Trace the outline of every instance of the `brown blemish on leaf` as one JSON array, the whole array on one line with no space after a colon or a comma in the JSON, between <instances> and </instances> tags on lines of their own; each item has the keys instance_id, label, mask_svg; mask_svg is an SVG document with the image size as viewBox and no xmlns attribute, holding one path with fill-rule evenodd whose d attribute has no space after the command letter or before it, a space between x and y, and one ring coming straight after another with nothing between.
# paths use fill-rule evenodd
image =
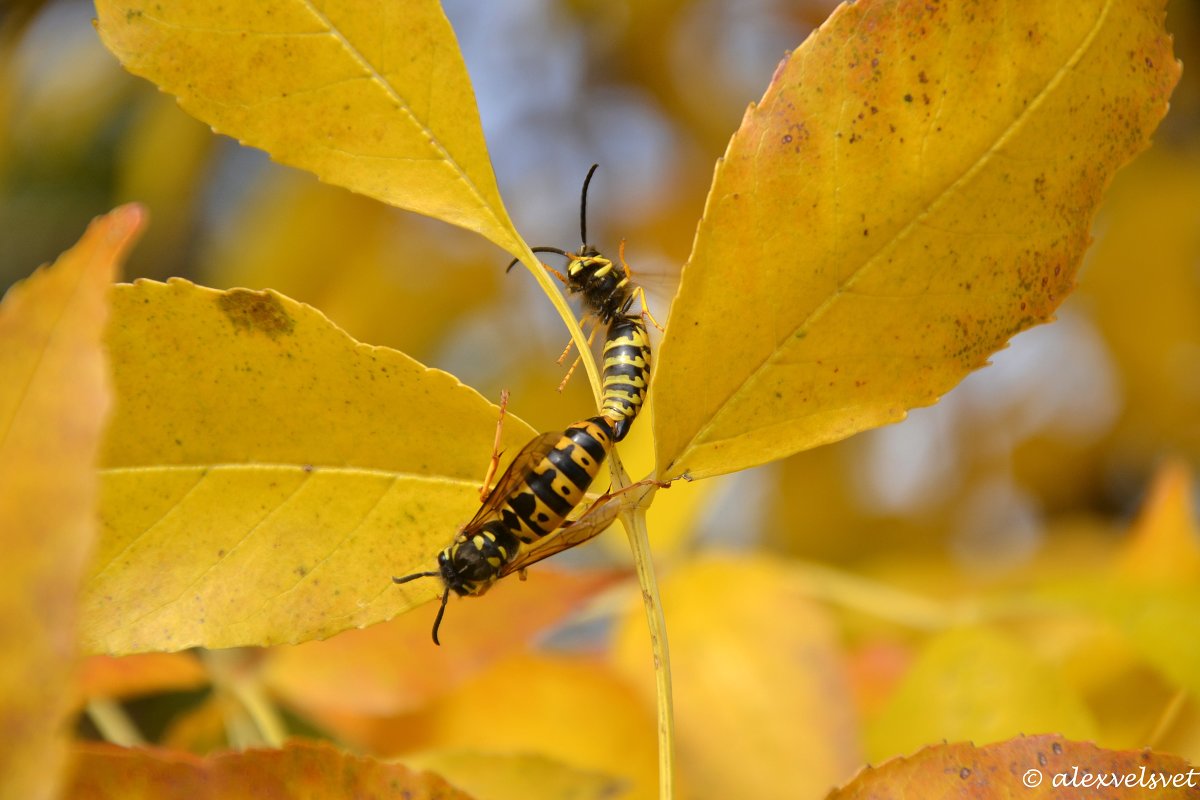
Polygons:
<instances>
[{"instance_id":1,"label":"brown blemish on leaf","mask_svg":"<svg viewBox=\"0 0 1200 800\"><path fill-rule=\"evenodd\" d=\"M296 322L287 312L277 297L269 292L258 292L245 289L233 289L221 295L217 301L220 307L236 328L264 333L273 339L292 333Z\"/></svg>"}]
</instances>

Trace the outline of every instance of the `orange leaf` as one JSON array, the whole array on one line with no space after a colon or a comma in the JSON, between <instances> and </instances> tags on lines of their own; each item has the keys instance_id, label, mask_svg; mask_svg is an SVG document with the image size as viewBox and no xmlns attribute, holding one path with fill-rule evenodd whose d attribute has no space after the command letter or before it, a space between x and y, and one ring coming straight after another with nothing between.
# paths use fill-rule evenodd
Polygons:
<instances>
[{"instance_id":1,"label":"orange leaf","mask_svg":"<svg viewBox=\"0 0 1200 800\"><path fill-rule=\"evenodd\" d=\"M190 653L149 653L124 657L94 656L82 661L79 678L80 692L85 699L96 697L123 698L159 692L194 689L207 683L207 674L198 660Z\"/></svg>"},{"instance_id":2,"label":"orange leaf","mask_svg":"<svg viewBox=\"0 0 1200 800\"><path fill-rule=\"evenodd\" d=\"M0 527L5 567L0 589L0 722L0 796L27 798L49 796L65 744L62 726L71 696L78 587L96 534L95 513L97 490L95 463L111 397L101 339L108 310L109 288L120 263L144 226L145 212L130 204L94 221L78 244L47 268L11 288L0 305Z\"/></svg>"},{"instance_id":3,"label":"orange leaf","mask_svg":"<svg viewBox=\"0 0 1200 800\"><path fill-rule=\"evenodd\" d=\"M617 572L566 573L548 569L531 571L528 581L504 580L483 597L451 606L440 636L447 647L436 648L430 640L430 626L434 611L411 613L390 622L363 629L346 631L331 639L271 649L264 667L263 681L296 708L313 715L325 710L384 716L415 710L463 682L503 655L523 646L529 639L562 618L617 578Z\"/></svg>"},{"instance_id":4,"label":"orange leaf","mask_svg":"<svg viewBox=\"0 0 1200 800\"><path fill-rule=\"evenodd\" d=\"M252 750L200 758L176 752L151 749L123 749L105 745L79 745L70 797L80 800L102 800L107 797L134 800L178 797L193 800L282 800L300 797L316 800L323 798L386 798L403 797L412 800L469 800L469 796L455 789L434 774L412 772L404 766L348 755L327 744L291 741L280 750Z\"/></svg>"},{"instance_id":5,"label":"orange leaf","mask_svg":"<svg viewBox=\"0 0 1200 800\"><path fill-rule=\"evenodd\" d=\"M896 759L864 771L844 787L830 794L827 800L939 800L943 798L1020 798L1024 800L1091 800L1102 797L1124 800L1182 800L1195 797L1200 781L1200 773L1178 757L1144 751L1111 751L1086 743L1074 742L1052 735L1019 738L982 747L966 743L944 744L928 747L909 757ZM1120 779L1124 788L1101 790L1097 786L1111 786ZM1163 780L1174 783L1164 789Z\"/></svg>"},{"instance_id":6,"label":"orange leaf","mask_svg":"<svg viewBox=\"0 0 1200 800\"><path fill-rule=\"evenodd\" d=\"M344 716L329 727L349 743L381 754L396 755L422 751L468 751L498 755L519 753L543 757L572 768L617 777L629 787L628 800L656 797L653 713L641 703L629 685L606 666L588 658L519 653L502 660L420 712L382 719Z\"/></svg>"},{"instance_id":7,"label":"orange leaf","mask_svg":"<svg viewBox=\"0 0 1200 800\"><path fill-rule=\"evenodd\" d=\"M920 0L873 0L844 4L778 69L759 106L751 106L718 167L660 352L654 376L656 456L660 477L699 477L743 469L903 418L908 408L932 404L1018 332L1047 320L1071 290L1097 203L1115 170L1145 147L1180 73L1162 24L1163 0L1087 0L1053 15L1037 3L938 4Z\"/></svg>"}]
</instances>

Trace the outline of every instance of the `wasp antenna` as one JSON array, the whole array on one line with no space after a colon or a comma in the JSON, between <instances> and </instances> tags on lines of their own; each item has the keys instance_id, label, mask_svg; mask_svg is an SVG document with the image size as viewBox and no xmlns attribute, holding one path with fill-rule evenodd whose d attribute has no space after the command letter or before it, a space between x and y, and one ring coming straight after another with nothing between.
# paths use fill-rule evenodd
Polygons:
<instances>
[{"instance_id":1,"label":"wasp antenna","mask_svg":"<svg viewBox=\"0 0 1200 800\"><path fill-rule=\"evenodd\" d=\"M598 163L594 163L591 167L586 175L581 194L581 208L580 225L582 246L586 247L587 243L586 226L586 214L587 194L589 185L594 173L598 168Z\"/></svg>"},{"instance_id":2,"label":"wasp antenna","mask_svg":"<svg viewBox=\"0 0 1200 800\"><path fill-rule=\"evenodd\" d=\"M531 251L535 253L546 252L553 253L570 259L573 255L557 247L546 246L532 247ZM509 264L505 271L508 272L519 262L519 258L514 258Z\"/></svg>"},{"instance_id":3,"label":"wasp antenna","mask_svg":"<svg viewBox=\"0 0 1200 800\"><path fill-rule=\"evenodd\" d=\"M432 628L432 637L435 645L440 646L440 642L438 638L438 631L444 615L447 604L450 591L448 586L444 592L441 599L441 603Z\"/></svg>"},{"instance_id":4,"label":"wasp antenna","mask_svg":"<svg viewBox=\"0 0 1200 800\"><path fill-rule=\"evenodd\" d=\"M440 573L435 571L428 571L411 574L403 577L393 577L392 579L395 584L401 584L424 577L436 577L440 575Z\"/></svg>"}]
</instances>

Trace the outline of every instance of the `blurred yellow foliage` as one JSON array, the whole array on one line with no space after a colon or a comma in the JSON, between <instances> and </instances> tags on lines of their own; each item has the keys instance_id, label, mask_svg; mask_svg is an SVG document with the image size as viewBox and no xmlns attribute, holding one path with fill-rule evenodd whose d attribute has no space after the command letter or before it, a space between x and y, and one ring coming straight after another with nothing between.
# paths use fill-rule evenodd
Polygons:
<instances>
[{"instance_id":1,"label":"blurred yellow foliage","mask_svg":"<svg viewBox=\"0 0 1200 800\"><path fill-rule=\"evenodd\" d=\"M103 425L113 400L101 342L108 311L108 293L125 255L145 224L145 210L130 204L94 221L78 244L24 282L9 289L0 305L0 530L3 534L5 572L0 587L0 707L0 798L52 798L67 744L63 723L72 697L79 581L96 541L95 507L98 490L95 466Z\"/></svg>"}]
</instances>

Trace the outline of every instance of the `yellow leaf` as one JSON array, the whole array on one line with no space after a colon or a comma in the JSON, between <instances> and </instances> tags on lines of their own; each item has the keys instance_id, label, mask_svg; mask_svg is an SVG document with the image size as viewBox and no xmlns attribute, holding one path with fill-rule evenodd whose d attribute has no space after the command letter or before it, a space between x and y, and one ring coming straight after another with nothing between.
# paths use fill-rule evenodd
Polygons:
<instances>
[{"instance_id":1,"label":"yellow leaf","mask_svg":"<svg viewBox=\"0 0 1200 800\"><path fill-rule=\"evenodd\" d=\"M404 762L409 768L426 770L440 775L453 785L466 791L479 800L614 800L625 797L623 782L606 775L573 768L541 756L524 754L500 755L481 753L473 749L464 751L440 751L405 757Z\"/></svg>"},{"instance_id":2,"label":"yellow leaf","mask_svg":"<svg viewBox=\"0 0 1200 800\"><path fill-rule=\"evenodd\" d=\"M683 566L662 583L663 607L668 622L674 681L680 778L692 798L818 797L833 784L848 777L859 760L849 693L832 624L823 612L808 600L804 581L775 560L737 560L716 558ZM640 687L649 702L653 697L652 663L641 602L625 616L612 647L618 668Z\"/></svg>"},{"instance_id":3,"label":"yellow leaf","mask_svg":"<svg viewBox=\"0 0 1200 800\"><path fill-rule=\"evenodd\" d=\"M0 798L50 798L66 743L62 728L71 698L78 585L95 538L96 458L111 395L101 343L111 283L121 262L145 223L145 211L131 204L93 222L79 243L48 267L10 289L0 304L0 539L3 543L4 569L0 586L0 689Z\"/></svg>"},{"instance_id":4,"label":"yellow leaf","mask_svg":"<svg viewBox=\"0 0 1200 800\"><path fill-rule=\"evenodd\" d=\"M346 727L333 729L349 743L378 753L399 756L413 752L470 750L490 754L529 754L547 758L571 768L618 778L627 790L622 800L639 800L657 797L655 739L653 713L639 701L632 689L606 666L587 658L520 653L493 664L491 668L421 712L395 717L346 720Z\"/></svg>"},{"instance_id":5,"label":"yellow leaf","mask_svg":"<svg viewBox=\"0 0 1200 800\"><path fill-rule=\"evenodd\" d=\"M982 743L1008 738L1022 733L1059 732L1084 739L1094 737L1094 725L1082 702L1056 672L1013 641L986 629L959 629L942 634L927 643L882 713L867 726L868 756L873 761L912 751L928 741L968 739Z\"/></svg>"},{"instance_id":6,"label":"yellow leaf","mask_svg":"<svg viewBox=\"0 0 1200 800\"><path fill-rule=\"evenodd\" d=\"M118 402L104 450L100 542L83 601L83 646L90 652L120 653L304 641L384 620L433 597L439 586L434 579L394 586L390 577L432 567L432 559L478 506L478 488L491 453L497 410L474 390L397 352L356 343L313 309L272 292L215 291L177 280L165 284L143 281L116 289L109 338ZM513 455L535 432L512 414L506 417L502 446Z\"/></svg>"},{"instance_id":7,"label":"yellow leaf","mask_svg":"<svg viewBox=\"0 0 1200 800\"><path fill-rule=\"evenodd\" d=\"M1144 148L1180 72L1162 23L1162 1L1096 0L1071 5L1071 13L1050 14L1039 4L933 5L917 0L875 0L843 5L777 71L760 104L750 108L719 165L658 358L653 388L659 476L698 477L742 469L902 418L908 408L932 403L1019 331L1047 320L1072 287L1096 204L1116 168Z\"/></svg>"},{"instance_id":8,"label":"yellow leaf","mask_svg":"<svg viewBox=\"0 0 1200 800\"><path fill-rule=\"evenodd\" d=\"M345 0L317 3L307 0L274 0L268 3L232 4L214 0L145 3L141 0L97 0L100 38L128 69L177 97L184 109L213 128L269 153L279 162L309 170L325 181L478 232L515 256L524 251L500 199L488 157L469 79L453 32L436 0Z\"/></svg>"},{"instance_id":9,"label":"yellow leaf","mask_svg":"<svg viewBox=\"0 0 1200 800\"><path fill-rule=\"evenodd\" d=\"M154 800L165 797L184 797L194 800L279 800L302 797L314 800L354 797L403 797L412 800L470 800L470 796L455 789L436 775L414 772L402 765L344 753L327 744L292 741L279 750L249 750L199 758L182 753L149 749L124 749L98 744L78 745L75 771L69 797L91 800Z\"/></svg>"},{"instance_id":10,"label":"yellow leaf","mask_svg":"<svg viewBox=\"0 0 1200 800\"><path fill-rule=\"evenodd\" d=\"M1111 625L1124 636L1144 660L1175 685L1200 694L1200 599L1200 586L1171 583L1151 583L1117 580L1107 577L1055 583L1039 590L1037 596Z\"/></svg>"},{"instance_id":11,"label":"yellow leaf","mask_svg":"<svg viewBox=\"0 0 1200 800\"><path fill-rule=\"evenodd\" d=\"M1181 462L1170 462L1159 471L1128 542L1119 555L1116 566L1120 573L1130 579L1150 583L1171 582L1200 583L1200 531L1197 527L1191 498L1192 482L1190 470Z\"/></svg>"},{"instance_id":12,"label":"yellow leaf","mask_svg":"<svg viewBox=\"0 0 1200 800\"><path fill-rule=\"evenodd\" d=\"M1070 741L1056 735L1039 735L1013 739L981 747L968 743L941 744L925 748L909 757L895 759L877 767L868 767L846 786L828 795L828 800L865 800L885 797L897 800L947 800L963 798L1021 798L1025 800L1055 800L1108 797L1123 800L1183 800L1194 797L1198 773L1179 757L1142 750L1118 751L1101 749L1090 743ZM1129 781L1114 789L1115 780Z\"/></svg>"},{"instance_id":13,"label":"yellow leaf","mask_svg":"<svg viewBox=\"0 0 1200 800\"><path fill-rule=\"evenodd\" d=\"M1200 238L1194 234L1200 226L1200 152L1193 137L1192 146L1183 152L1165 148L1152 150L1119 175L1101 213L1096 245L1089 254L1086 278L1080 285L1080 299L1102 334L1107 352L1119 373L1123 414L1116 430L1105 436L1106 445L1118 453L1124 468L1136 474L1151 469L1164 452L1186 456L1194 462L1200 455L1200 426L1196 425L1196 410L1200 400L1200 386L1193 381L1200 349L1200 292L1196 291L1196 264L1200 262ZM1137 264L1136 278L1131 280L1130 264Z\"/></svg>"}]
</instances>

